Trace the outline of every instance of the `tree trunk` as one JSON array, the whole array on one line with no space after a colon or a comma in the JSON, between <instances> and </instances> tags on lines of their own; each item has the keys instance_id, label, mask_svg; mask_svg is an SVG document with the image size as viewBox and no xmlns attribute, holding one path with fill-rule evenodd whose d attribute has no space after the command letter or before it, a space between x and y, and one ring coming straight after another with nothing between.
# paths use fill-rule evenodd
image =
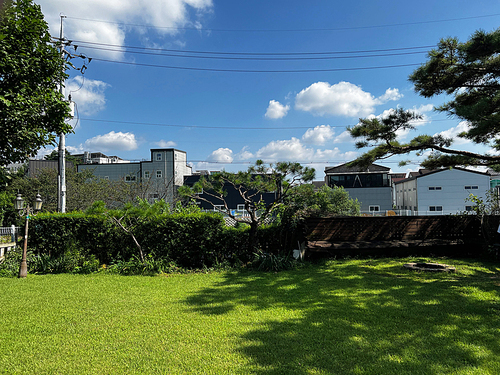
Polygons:
<instances>
[{"instance_id":1,"label":"tree trunk","mask_svg":"<svg viewBox=\"0 0 500 375\"><path fill-rule=\"evenodd\" d=\"M249 253L253 253L257 250L258 240L257 236L258 222L252 220L250 224L248 247Z\"/></svg>"}]
</instances>

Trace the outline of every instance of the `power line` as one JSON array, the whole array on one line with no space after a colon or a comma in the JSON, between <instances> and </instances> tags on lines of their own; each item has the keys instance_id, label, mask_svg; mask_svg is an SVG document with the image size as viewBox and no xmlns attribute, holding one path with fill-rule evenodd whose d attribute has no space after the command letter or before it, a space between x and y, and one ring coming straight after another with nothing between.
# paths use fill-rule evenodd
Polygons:
<instances>
[{"instance_id":1,"label":"power line","mask_svg":"<svg viewBox=\"0 0 500 375\"><path fill-rule=\"evenodd\" d=\"M231 52L209 51L185 50L176 49L156 48L137 46L123 46L114 44L101 43L86 41L73 40L73 43L82 43L94 46L114 47L124 49L135 49L151 51L183 53L204 54L222 55L263 56L289 56L312 55L348 54L359 53L375 53L414 50L419 49L423 49L427 50L436 46L433 45L420 46L377 49L365 50L343 51L306 52ZM85 45L81 47L91 48Z\"/></svg>"},{"instance_id":2,"label":"power line","mask_svg":"<svg viewBox=\"0 0 500 375\"><path fill-rule=\"evenodd\" d=\"M427 51L418 51L393 53L365 55L337 56L326 56L304 57L248 57L208 56L204 55L202 56L181 54L169 53L163 53L125 50L121 47L113 48L90 46L83 45L82 48L87 48L95 50L100 50L114 52L123 52L142 55L148 55L168 57L178 57L185 58L206 59L229 60L245 60L276 61L291 61L314 60L325 60L346 59L359 58L382 57L387 57L411 55L427 53Z\"/></svg>"},{"instance_id":3,"label":"power line","mask_svg":"<svg viewBox=\"0 0 500 375\"><path fill-rule=\"evenodd\" d=\"M242 127L232 126L228 127L218 126L185 125L175 124L153 123L128 121L108 120L86 118L80 118L80 121L99 122L118 124L130 125L153 126L170 127L185 128L208 129L242 130L282 130L305 129L309 129L314 128L311 126L283 127ZM449 119L436 119L434 120L424 119L422 120L411 121L416 123L421 122L423 123L433 121L433 122L450 121ZM329 127L334 128L344 128L356 126L356 124L352 124L350 125L328 125Z\"/></svg>"},{"instance_id":4,"label":"power line","mask_svg":"<svg viewBox=\"0 0 500 375\"><path fill-rule=\"evenodd\" d=\"M326 32L335 31L358 30L379 28L415 25L429 24L433 23L450 22L493 17L500 16L500 12L494 14L454 18L436 20L420 21L401 23L374 25L331 28L315 28L293 29L222 29L212 28L202 29L195 27L167 27L127 23L111 21L74 17L67 16L68 19L91 22L114 24L123 26L173 30L192 30L196 31L225 32L240 32L251 33L256 32L260 33L283 32Z\"/></svg>"},{"instance_id":5,"label":"power line","mask_svg":"<svg viewBox=\"0 0 500 375\"><path fill-rule=\"evenodd\" d=\"M309 69L287 70L262 70L240 69L231 69L209 68L191 67L171 66L167 65L151 64L132 62L113 60L97 58L93 58L93 60L97 61L120 64L138 66L158 68L183 70L198 71L218 72L241 73L302 73L325 72L352 71L366 70L383 69L420 66L422 64L420 63L388 65L384 66L361 67L341 68L319 69Z\"/></svg>"}]
</instances>

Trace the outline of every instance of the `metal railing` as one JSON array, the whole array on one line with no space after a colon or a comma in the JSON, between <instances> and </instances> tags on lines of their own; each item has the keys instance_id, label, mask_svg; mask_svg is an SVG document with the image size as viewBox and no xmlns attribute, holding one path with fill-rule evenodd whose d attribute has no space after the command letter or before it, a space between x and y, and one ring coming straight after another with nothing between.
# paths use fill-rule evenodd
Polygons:
<instances>
[{"instance_id":1,"label":"metal railing","mask_svg":"<svg viewBox=\"0 0 500 375\"><path fill-rule=\"evenodd\" d=\"M8 237L6 238L7 242L6 242L2 239L2 241L0 241L0 259L2 259L6 253L7 252L16 247L16 240L18 235L20 231L20 228L13 225L10 227L0 227L0 237ZM9 240L9 235L10 237L10 242L8 242Z\"/></svg>"}]
</instances>

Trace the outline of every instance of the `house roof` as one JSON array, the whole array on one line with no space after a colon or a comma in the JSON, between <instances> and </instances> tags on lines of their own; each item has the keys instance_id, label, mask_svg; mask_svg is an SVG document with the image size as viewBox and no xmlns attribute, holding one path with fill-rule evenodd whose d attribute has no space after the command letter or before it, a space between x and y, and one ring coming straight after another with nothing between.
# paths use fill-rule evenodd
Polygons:
<instances>
[{"instance_id":1,"label":"house roof","mask_svg":"<svg viewBox=\"0 0 500 375\"><path fill-rule=\"evenodd\" d=\"M391 168L382 166L376 164L372 164L367 167L362 167L358 166L348 167L348 163L347 163L332 167L325 167L325 174L340 173L366 173L385 172L389 172Z\"/></svg>"},{"instance_id":2,"label":"house roof","mask_svg":"<svg viewBox=\"0 0 500 375\"><path fill-rule=\"evenodd\" d=\"M409 172L409 177L415 177L433 172L434 171L433 170L423 169L419 169L418 171L413 171ZM439 171L438 170L434 170L435 171Z\"/></svg>"},{"instance_id":3,"label":"house roof","mask_svg":"<svg viewBox=\"0 0 500 375\"><path fill-rule=\"evenodd\" d=\"M445 168L433 170L428 170L422 169L417 172L410 172L410 177L402 180L396 181L394 181L394 184L397 184L405 182L433 174L453 169L476 174L487 176L489 177L489 174L485 172L481 172L467 169L466 168L458 167L451 167L449 168Z\"/></svg>"}]
</instances>

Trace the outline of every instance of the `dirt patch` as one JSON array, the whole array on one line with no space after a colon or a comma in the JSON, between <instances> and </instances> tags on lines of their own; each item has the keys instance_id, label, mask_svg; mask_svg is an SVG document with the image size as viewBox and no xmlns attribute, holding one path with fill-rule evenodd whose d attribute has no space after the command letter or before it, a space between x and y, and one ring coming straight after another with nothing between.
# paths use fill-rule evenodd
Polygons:
<instances>
[{"instance_id":1,"label":"dirt patch","mask_svg":"<svg viewBox=\"0 0 500 375\"><path fill-rule=\"evenodd\" d=\"M403 265L404 268L411 270L431 272L455 272L457 268L445 264L433 263L413 262L415 263L408 263Z\"/></svg>"}]
</instances>

